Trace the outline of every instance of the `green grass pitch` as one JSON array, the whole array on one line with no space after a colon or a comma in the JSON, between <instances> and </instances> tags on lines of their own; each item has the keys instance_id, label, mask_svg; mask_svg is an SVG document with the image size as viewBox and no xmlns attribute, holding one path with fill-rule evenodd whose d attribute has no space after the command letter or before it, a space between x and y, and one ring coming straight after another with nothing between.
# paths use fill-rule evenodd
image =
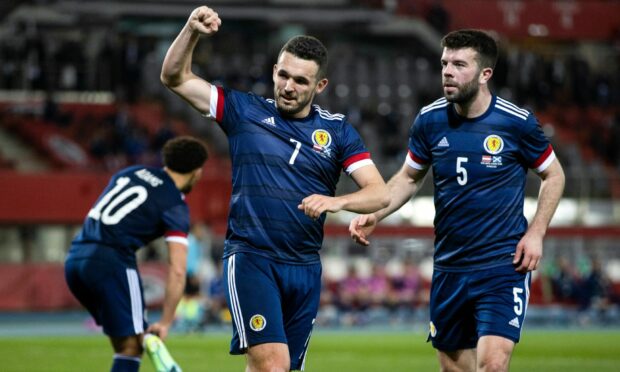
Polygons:
<instances>
[{"instance_id":1,"label":"green grass pitch","mask_svg":"<svg viewBox=\"0 0 620 372\"><path fill-rule=\"evenodd\" d=\"M410 371L438 371L438 366L434 351L422 333L357 331L345 332L317 330L312 338L305 371L314 372L333 372L356 371L365 372ZM610 331L530 331L523 334L521 343L517 346L511 365L511 371L560 371L564 372L601 371L620 371L620 330ZM1 371L108 371L111 363L111 348L106 338L94 335L90 336L0 337L0 349ZM229 335L221 333L193 335L172 335L167 342L169 349L185 372L200 371L215 372L244 371L244 357L227 355ZM151 362L144 358L141 371L152 372Z\"/></svg>"}]
</instances>

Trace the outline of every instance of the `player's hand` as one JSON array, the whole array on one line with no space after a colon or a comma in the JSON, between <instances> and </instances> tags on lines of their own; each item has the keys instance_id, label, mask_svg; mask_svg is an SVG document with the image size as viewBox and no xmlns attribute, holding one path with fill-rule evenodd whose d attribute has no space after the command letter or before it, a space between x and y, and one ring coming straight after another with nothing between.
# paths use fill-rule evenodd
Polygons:
<instances>
[{"instance_id":1,"label":"player's hand","mask_svg":"<svg viewBox=\"0 0 620 372\"><path fill-rule=\"evenodd\" d=\"M516 266L515 270L522 273L530 272L537 269L542 258L543 242L543 237L536 233L528 231L521 239L516 248L513 264Z\"/></svg>"},{"instance_id":2,"label":"player's hand","mask_svg":"<svg viewBox=\"0 0 620 372\"><path fill-rule=\"evenodd\" d=\"M322 213L326 212L330 212L334 213L340 211L343 206L339 198L316 194L314 194L307 197L302 200L301 204L297 205L299 210L303 210L305 214L311 218L316 219L320 217Z\"/></svg>"},{"instance_id":3,"label":"player's hand","mask_svg":"<svg viewBox=\"0 0 620 372\"><path fill-rule=\"evenodd\" d=\"M169 326L166 325L158 322L149 326L147 330L146 329L146 333L151 333L157 335L162 341L166 339L169 331Z\"/></svg>"},{"instance_id":4,"label":"player's hand","mask_svg":"<svg viewBox=\"0 0 620 372\"><path fill-rule=\"evenodd\" d=\"M192 31L207 35L211 35L217 32L221 24L221 20L216 12L212 9L205 6L202 6L195 9L191 14L189 18L187 23L189 27Z\"/></svg>"},{"instance_id":5,"label":"player's hand","mask_svg":"<svg viewBox=\"0 0 620 372\"><path fill-rule=\"evenodd\" d=\"M349 226L349 230L351 234L351 238L357 243L366 246L370 244L368 238L374 230L378 222L376 216L373 214L368 214L364 215L360 215L356 217L351 221Z\"/></svg>"}]
</instances>

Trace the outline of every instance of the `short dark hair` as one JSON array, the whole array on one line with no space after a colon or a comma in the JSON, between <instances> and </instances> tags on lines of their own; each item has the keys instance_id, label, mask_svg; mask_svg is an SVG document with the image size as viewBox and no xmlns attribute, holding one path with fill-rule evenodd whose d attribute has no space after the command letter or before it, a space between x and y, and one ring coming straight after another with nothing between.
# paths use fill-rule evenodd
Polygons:
<instances>
[{"instance_id":1,"label":"short dark hair","mask_svg":"<svg viewBox=\"0 0 620 372\"><path fill-rule=\"evenodd\" d=\"M199 140L193 137L187 136L180 136L167 141L162 150L163 164L172 171L183 174L189 173L203 166L208 157L206 146Z\"/></svg>"},{"instance_id":2,"label":"short dark hair","mask_svg":"<svg viewBox=\"0 0 620 372\"><path fill-rule=\"evenodd\" d=\"M285 51L299 58L316 62L319 68L316 78L321 79L325 78L327 74L328 54L326 47L316 38L312 36L300 35L292 38L283 46L278 56L278 57Z\"/></svg>"},{"instance_id":3,"label":"short dark hair","mask_svg":"<svg viewBox=\"0 0 620 372\"><path fill-rule=\"evenodd\" d=\"M474 29L464 29L451 32L444 36L441 41L441 46L450 49L456 49L471 48L475 50L478 54L477 60L480 68L490 68L494 69L498 58L498 51L497 42L487 33L483 31Z\"/></svg>"}]
</instances>

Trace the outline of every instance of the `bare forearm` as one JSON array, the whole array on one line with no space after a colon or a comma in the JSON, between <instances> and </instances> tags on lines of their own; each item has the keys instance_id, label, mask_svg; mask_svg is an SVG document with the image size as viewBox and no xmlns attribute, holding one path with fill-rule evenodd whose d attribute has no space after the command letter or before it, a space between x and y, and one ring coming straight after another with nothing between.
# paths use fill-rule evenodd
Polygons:
<instances>
[{"instance_id":1,"label":"bare forearm","mask_svg":"<svg viewBox=\"0 0 620 372\"><path fill-rule=\"evenodd\" d=\"M162 314L161 323L168 325L172 324L178 304L183 294L185 285L185 271L183 270L170 268L168 274L165 292L165 295Z\"/></svg>"},{"instance_id":2,"label":"bare forearm","mask_svg":"<svg viewBox=\"0 0 620 372\"><path fill-rule=\"evenodd\" d=\"M562 195L564 189L565 179L560 167L560 171L549 176L542 181L539 194L537 209L531 224L529 230L544 236L551 220L556 210Z\"/></svg>"},{"instance_id":3,"label":"bare forearm","mask_svg":"<svg viewBox=\"0 0 620 372\"><path fill-rule=\"evenodd\" d=\"M416 181L407 176L407 174L401 171L395 174L387 183L388 193L390 200L388 205L384 208L374 213L378 221L379 221L391 214L395 211L399 209L414 196L422 182L422 178Z\"/></svg>"},{"instance_id":4,"label":"bare forearm","mask_svg":"<svg viewBox=\"0 0 620 372\"><path fill-rule=\"evenodd\" d=\"M191 30L186 24L168 50L163 63L161 75L161 80L166 86L173 87L179 85L193 76L191 69L193 51L199 39L199 33Z\"/></svg>"},{"instance_id":5,"label":"bare forearm","mask_svg":"<svg viewBox=\"0 0 620 372\"><path fill-rule=\"evenodd\" d=\"M343 203L342 209L353 212L365 214L374 212L386 206L388 201L387 198L387 189L385 183L381 182L381 183L370 184L356 192L341 196Z\"/></svg>"}]
</instances>

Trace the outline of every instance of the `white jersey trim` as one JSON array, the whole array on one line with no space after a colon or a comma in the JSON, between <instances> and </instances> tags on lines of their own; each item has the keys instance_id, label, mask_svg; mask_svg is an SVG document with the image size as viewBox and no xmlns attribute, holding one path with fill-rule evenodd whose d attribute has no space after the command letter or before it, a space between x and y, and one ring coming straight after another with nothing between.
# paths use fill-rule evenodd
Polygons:
<instances>
[{"instance_id":1,"label":"white jersey trim","mask_svg":"<svg viewBox=\"0 0 620 372\"><path fill-rule=\"evenodd\" d=\"M424 170L429 167L425 164L421 164L412 159L410 155L408 154L407 153L406 160L406 164L412 168L419 170Z\"/></svg>"},{"instance_id":2,"label":"white jersey trim","mask_svg":"<svg viewBox=\"0 0 620 372\"><path fill-rule=\"evenodd\" d=\"M552 151L542 164L535 169L537 173L540 173L547 169L551 163L555 160L556 156L554 152L555 151Z\"/></svg>"},{"instance_id":3,"label":"white jersey trim","mask_svg":"<svg viewBox=\"0 0 620 372\"><path fill-rule=\"evenodd\" d=\"M421 109L420 114L424 114L427 112L437 109L445 107L449 104L448 103L445 97L437 100L429 105L425 106Z\"/></svg>"},{"instance_id":4,"label":"white jersey trim","mask_svg":"<svg viewBox=\"0 0 620 372\"><path fill-rule=\"evenodd\" d=\"M126 272L129 288L131 305L132 317L133 325L135 334L140 334L144 333L144 326L143 311L142 300L139 281L138 275L136 270L127 268Z\"/></svg>"},{"instance_id":5,"label":"white jersey trim","mask_svg":"<svg viewBox=\"0 0 620 372\"><path fill-rule=\"evenodd\" d=\"M498 100L497 99L495 106L498 109L520 118L526 121L529 114L526 110L524 114L523 112L525 110L519 110L515 109L504 103Z\"/></svg>"},{"instance_id":6,"label":"white jersey trim","mask_svg":"<svg viewBox=\"0 0 620 372\"><path fill-rule=\"evenodd\" d=\"M353 163L348 166L345 171L348 175L352 174L355 171L365 166L374 164L374 162L370 159L364 159Z\"/></svg>"},{"instance_id":7,"label":"white jersey trim","mask_svg":"<svg viewBox=\"0 0 620 372\"><path fill-rule=\"evenodd\" d=\"M529 112L525 109L521 108L517 106L511 102L504 99L498 96L496 102L499 103L503 104L503 105L521 113L527 116L529 115Z\"/></svg>"},{"instance_id":8,"label":"white jersey trim","mask_svg":"<svg viewBox=\"0 0 620 372\"><path fill-rule=\"evenodd\" d=\"M188 240L186 237L176 236L169 236L171 237L166 237L165 240L167 242L175 242L188 246Z\"/></svg>"},{"instance_id":9,"label":"white jersey trim","mask_svg":"<svg viewBox=\"0 0 620 372\"><path fill-rule=\"evenodd\" d=\"M208 112L202 115L208 118L215 118L217 113L217 105L219 97L218 90L216 86L212 84L211 83L211 88L210 103L209 112Z\"/></svg>"}]
</instances>

